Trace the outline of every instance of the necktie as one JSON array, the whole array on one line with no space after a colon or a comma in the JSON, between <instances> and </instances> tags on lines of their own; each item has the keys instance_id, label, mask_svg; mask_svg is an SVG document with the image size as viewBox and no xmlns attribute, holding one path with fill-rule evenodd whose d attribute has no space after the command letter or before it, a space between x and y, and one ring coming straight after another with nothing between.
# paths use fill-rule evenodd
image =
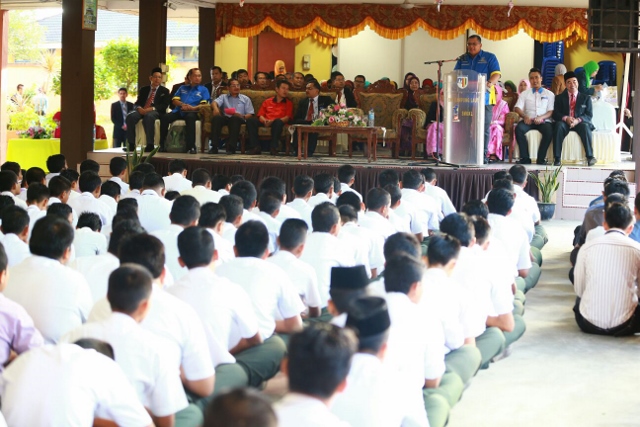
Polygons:
<instances>
[{"instance_id":1,"label":"necktie","mask_svg":"<svg viewBox=\"0 0 640 427\"><path fill-rule=\"evenodd\" d=\"M576 99L575 94L570 94L570 115L571 117L575 117L575 109Z\"/></svg>"},{"instance_id":2,"label":"necktie","mask_svg":"<svg viewBox=\"0 0 640 427\"><path fill-rule=\"evenodd\" d=\"M313 99L309 99L309 106L306 117L306 121L310 121L313 119L314 111L314 101Z\"/></svg>"},{"instance_id":3,"label":"necktie","mask_svg":"<svg viewBox=\"0 0 640 427\"><path fill-rule=\"evenodd\" d=\"M152 88L151 93L146 102L144 108L149 108L153 103L155 95L157 88Z\"/></svg>"},{"instance_id":4,"label":"necktie","mask_svg":"<svg viewBox=\"0 0 640 427\"><path fill-rule=\"evenodd\" d=\"M123 116L123 119L126 119L127 113L127 108L126 103L121 103L122 112Z\"/></svg>"},{"instance_id":5,"label":"necktie","mask_svg":"<svg viewBox=\"0 0 640 427\"><path fill-rule=\"evenodd\" d=\"M342 99L343 92L341 91L339 92L338 93L338 98L337 96L338 100L337 99L339 105L340 103L341 105Z\"/></svg>"}]
</instances>

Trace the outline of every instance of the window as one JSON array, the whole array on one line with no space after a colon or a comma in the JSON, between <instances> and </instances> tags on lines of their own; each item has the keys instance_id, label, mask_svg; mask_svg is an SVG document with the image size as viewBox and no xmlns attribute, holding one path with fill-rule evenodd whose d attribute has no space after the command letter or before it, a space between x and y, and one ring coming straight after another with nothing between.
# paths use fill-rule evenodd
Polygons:
<instances>
[{"instance_id":1,"label":"window","mask_svg":"<svg viewBox=\"0 0 640 427\"><path fill-rule=\"evenodd\" d=\"M177 62L198 62L198 46L186 46L184 47L170 47L170 55L174 56Z\"/></svg>"}]
</instances>

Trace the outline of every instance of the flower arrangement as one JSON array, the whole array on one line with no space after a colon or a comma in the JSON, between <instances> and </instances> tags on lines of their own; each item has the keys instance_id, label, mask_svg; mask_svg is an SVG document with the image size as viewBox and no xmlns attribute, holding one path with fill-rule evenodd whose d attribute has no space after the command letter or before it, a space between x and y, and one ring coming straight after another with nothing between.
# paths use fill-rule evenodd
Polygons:
<instances>
[{"instance_id":1,"label":"flower arrangement","mask_svg":"<svg viewBox=\"0 0 640 427\"><path fill-rule=\"evenodd\" d=\"M30 126L26 131L22 131L18 132L18 137L25 139L51 139L51 131L43 127L39 126Z\"/></svg>"},{"instance_id":2,"label":"flower arrangement","mask_svg":"<svg viewBox=\"0 0 640 427\"><path fill-rule=\"evenodd\" d=\"M367 126L361 116L355 114L354 109L347 108L345 104L333 104L319 111L318 118L312 122L311 126Z\"/></svg>"}]
</instances>

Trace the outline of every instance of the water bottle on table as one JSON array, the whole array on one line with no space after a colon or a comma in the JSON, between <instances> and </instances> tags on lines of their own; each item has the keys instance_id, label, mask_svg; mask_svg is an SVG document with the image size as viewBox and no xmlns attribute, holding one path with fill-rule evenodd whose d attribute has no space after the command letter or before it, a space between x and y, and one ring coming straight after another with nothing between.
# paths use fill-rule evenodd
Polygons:
<instances>
[{"instance_id":1,"label":"water bottle on table","mask_svg":"<svg viewBox=\"0 0 640 427\"><path fill-rule=\"evenodd\" d=\"M368 126L372 127L375 126L375 113L373 108L372 107L369 111L368 116Z\"/></svg>"}]
</instances>

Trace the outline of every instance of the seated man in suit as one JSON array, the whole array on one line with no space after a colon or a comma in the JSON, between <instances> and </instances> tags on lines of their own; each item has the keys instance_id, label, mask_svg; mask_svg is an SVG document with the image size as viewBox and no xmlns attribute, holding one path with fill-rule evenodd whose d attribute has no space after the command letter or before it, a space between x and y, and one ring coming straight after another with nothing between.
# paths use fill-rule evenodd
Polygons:
<instances>
[{"instance_id":1,"label":"seated man in suit","mask_svg":"<svg viewBox=\"0 0 640 427\"><path fill-rule=\"evenodd\" d=\"M593 157L592 140L592 130L596 128L592 125L593 110L591 96L578 92L578 80L574 72L568 72L564 74L566 90L555 98L553 117L555 121L554 134L554 166L560 166L560 161L563 141L570 131L576 132L580 138L582 142L589 167L597 164L597 159Z\"/></svg>"},{"instance_id":2,"label":"seated man in suit","mask_svg":"<svg viewBox=\"0 0 640 427\"><path fill-rule=\"evenodd\" d=\"M113 147L117 148L121 146L121 144L126 142L127 131L126 120L127 115L134 110L134 104L126 100L128 93L126 88L123 87L118 90L119 101L112 103L111 108L111 120L114 124L113 135Z\"/></svg>"},{"instance_id":3,"label":"seated man in suit","mask_svg":"<svg viewBox=\"0 0 640 427\"><path fill-rule=\"evenodd\" d=\"M189 154L195 154L196 124L198 117L200 105L206 105L210 99L209 92L205 87L200 84L202 79L202 74L199 68L191 68L187 75L189 81L189 85L183 85L176 93L172 100L172 102L175 107L172 112L164 116L161 121L161 130L160 151L166 153L165 142L168 132L169 125L177 120L185 120L186 126L186 141L187 149Z\"/></svg>"},{"instance_id":4,"label":"seated man in suit","mask_svg":"<svg viewBox=\"0 0 640 427\"><path fill-rule=\"evenodd\" d=\"M226 151L231 154L235 153L241 125L246 123L247 119L253 116L254 112L254 108L250 99L246 95L240 94L240 82L234 78L229 81L229 92L218 97L212 102L213 112L213 116L211 121L212 127L212 133L211 138L212 144L208 154L217 154L222 127L226 125L229 130L229 137L226 143Z\"/></svg>"},{"instance_id":5,"label":"seated man in suit","mask_svg":"<svg viewBox=\"0 0 640 427\"><path fill-rule=\"evenodd\" d=\"M261 154L261 149L258 132L260 126L271 127L271 132L270 151L271 155L276 155L278 150L279 141L285 124L291 122L293 118L293 102L287 97L289 91L290 83L285 80L279 80L276 85L276 96L265 100L262 104L257 116L248 119L246 124L250 142L250 149L249 154Z\"/></svg>"},{"instance_id":6,"label":"seated man in suit","mask_svg":"<svg viewBox=\"0 0 640 427\"><path fill-rule=\"evenodd\" d=\"M215 99L217 90L221 87L225 87L228 85L223 80L223 73L221 67L217 66L213 66L210 70L210 74L212 82L208 83L204 85L208 90L210 94L210 99Z\"/></svg>"},{"instance_id":7,"label":"seated man in suit","mask_svg":"<svg viewBox=\"0 0 640 427\"><path fill-rule=\"evenodd\" d=\"M311 124L314 119L318 116L319 111L335 103L329 96L320 96L320 85L318 81L314 79L309 81L306 85L306 91L307 99L300 101L294 119L294 124ZM308 136L308 156L312 156L316 148L318 133L310 133ZM295 140L300 143L298 135Z\"/></svg>"},{"instance_id":8,"label":"seated man in suit","mask_svg":"<svg viewBox=\"0 0 640 427\"><path fill-rule=\"evenodd\" d=\"M269 86L269 80L266 73L259 71L255 74L254 78L255 80L255 84L259 86L262 89L267 89Z\"/></svg>"},{"instance_id":9,"label":"seated man in suit","mask_svg":"<svg viewBox=\"0 0 640 427\"><path fill-rule=\"evenodd\" d=\"M345 104L349 108L357 108L357 103L355 97L351 89L345 86L345 79L343 74L336 71L331 73L331 88L337 90L337 94L335 100L336 103L341 104Z\"/></svg>"},{"instance_id":10,"label":"seated man in suit","mask_svg":"<svg viewBox=\"0 0 640 427\"><path fill-rule=\"evenodd\" d=\"M154 147L155 127L155 121L162 118L165 114L170 102L170 94L168 89L161 85L162 79L162 70L158 67L151 70L150 79L151 84L140 89L138 93L138 97L133 107L135 111L129 114L126 118L126 127L129 150L135 149L136 135L135 126L142 119L146 136L146 146L145 151L152 151Z\"/></svg>"}]
</instances>

